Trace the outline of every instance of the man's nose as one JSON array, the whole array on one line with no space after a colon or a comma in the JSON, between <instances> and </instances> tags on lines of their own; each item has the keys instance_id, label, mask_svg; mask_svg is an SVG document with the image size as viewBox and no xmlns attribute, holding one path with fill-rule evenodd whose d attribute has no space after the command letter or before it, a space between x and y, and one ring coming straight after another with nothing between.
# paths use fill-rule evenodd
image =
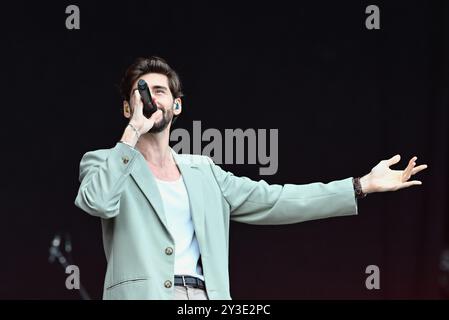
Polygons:
<instances>
[{"instance_id":1,"label":"man's nose","mask_svg":"<svg viewBox=\"0 0 449 320\"><path fill-rule=\"evenodd\" d=\"M154 105L154 106L158 107L159 105L157 98L154 96L152 96L152 101Z\"/></svg>"},{"instance_id":2,"label":"man's nose","mask_svg":"<svg viewBox=\"0 0 449 320\"><path fill-rule=\"evenodd\" d=\"M158 99L154 97L153 98L153 104L157 109L163 111L161 112L165 112L165 109L163 105L159 103Z\"/></svg>"}]
</instances>

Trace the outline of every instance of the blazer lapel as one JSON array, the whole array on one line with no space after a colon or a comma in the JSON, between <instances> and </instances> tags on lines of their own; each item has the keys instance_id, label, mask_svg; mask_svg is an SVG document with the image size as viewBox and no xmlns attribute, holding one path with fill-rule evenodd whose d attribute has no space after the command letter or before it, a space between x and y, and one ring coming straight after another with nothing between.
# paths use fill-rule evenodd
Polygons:
<instances>
[{"instance_id":1,"label":"blazer lapel","mask_svg":"<svg viewBox=\"0 0 449 320\"><path fill-rule=\"evenodd\" d=\"M151 171L142 155L139 155L139 157L136 161L135 166L133 171L132 169L131 175L142 192L148 200L164 226L169 231L162 201L157 184Z\"/></svg>"},{"instance_id":2,"label":"blazer lapel","mask_svg":"<svg viewBox=\"0 0 449 320\"><path fill-rule=\"evenodd\" d=\"M189 155L185 157L178 155L172 148L172 153L176 163L181 172L188 194L195 232L200 248L201 253L205 254L200 245L205 242L205 220L204 195L203 178L202 174L198 167L198 164L190 160L191 156Z\"/></svg>"}]
</instances>

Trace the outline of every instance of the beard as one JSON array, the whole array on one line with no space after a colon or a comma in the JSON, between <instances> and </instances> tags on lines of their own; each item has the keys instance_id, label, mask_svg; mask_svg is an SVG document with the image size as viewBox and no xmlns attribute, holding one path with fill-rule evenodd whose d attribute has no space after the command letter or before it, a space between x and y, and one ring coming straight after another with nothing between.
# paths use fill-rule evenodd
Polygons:
<instances>
[{"instance_id":1,"label":"beard","mask_svg":"<svg viewBox=\"0 0 449 320\"><path fill-rule=\"evenodd\" d=\"M172 112L167 112L164 110L159 108L162 112L162 117L159 121L154 123L153 127L147 132L151 133L159 133L166 129L173 117L173 116Z\"/></svg>"}]
</instances>

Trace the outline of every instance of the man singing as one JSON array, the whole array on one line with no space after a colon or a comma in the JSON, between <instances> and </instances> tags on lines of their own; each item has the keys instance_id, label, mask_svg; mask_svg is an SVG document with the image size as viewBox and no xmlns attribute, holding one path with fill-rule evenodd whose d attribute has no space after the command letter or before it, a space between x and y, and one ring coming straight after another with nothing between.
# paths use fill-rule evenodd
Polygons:
<instances>
[{"instance_id":1,"label":"man singing","mask_svg":"<svg viewBox=\"0 0 449 320\"><path fill-rule=\"evenodd\" d=\"M390 166L400 162L400 155L379 162L369 173L360 178L350 178L326 183L271 185L262 180L256 182L246 177L237 177L216 165L207 156L178 154L169 146L170 130L173 120L182 113L182 97L181 84L177 74L161 57L138 58L127 70L122 80L123 114L129 121L119 142L112 148L86 152L80 163L80 185L75 204L87 213L102 218L103 241L107 264L103 295L105 299L230 299L228 265L229 230L230 220L251 224L291 224L309 220L357 214L357 199L374 192L393 191L422 183L409 178L428 167L424 165L416 166L416 157L412 158L404 170L391 170ZM143 114L143 104L136 85L141 78L146 81L158 110L147 119Z\"/></svg>"}]
</instances>

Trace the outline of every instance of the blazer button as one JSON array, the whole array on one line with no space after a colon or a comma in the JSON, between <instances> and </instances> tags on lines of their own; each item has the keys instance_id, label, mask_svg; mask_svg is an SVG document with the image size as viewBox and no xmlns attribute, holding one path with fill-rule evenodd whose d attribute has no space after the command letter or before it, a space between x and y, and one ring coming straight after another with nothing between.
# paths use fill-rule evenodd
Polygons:
<instances>
[{"instance_id":1,"label":"blazer button","mask_svg":"<svg viewBox=\"0 0 449 320\"><path fill-rule=\"evenodd\" d=\"M129 162L129 158L126 156L124 156L123 158L122 156L122 160L125 165Z\"/></svg>"},{"instance_id":2,"label":"blazer button","mask_svg":"<svg viewBox=\"0 0 449 320\"><path fill-rule=\"evenodd\" d=\"M167 288L171 288L172 286L172 282L168 280L166 282L165 280L164 286Z\"/></svg>"},{"instance_id":3,"label":"blazer button","mask_svg":"<svg viewBox=\"0 0 449 320\"><path fill-rule=\"evenodd\" d=\"M173 249L171 247L167 247L165 250L166 255L172 255L173 253Z\"/></svg>"}]
</instances>

